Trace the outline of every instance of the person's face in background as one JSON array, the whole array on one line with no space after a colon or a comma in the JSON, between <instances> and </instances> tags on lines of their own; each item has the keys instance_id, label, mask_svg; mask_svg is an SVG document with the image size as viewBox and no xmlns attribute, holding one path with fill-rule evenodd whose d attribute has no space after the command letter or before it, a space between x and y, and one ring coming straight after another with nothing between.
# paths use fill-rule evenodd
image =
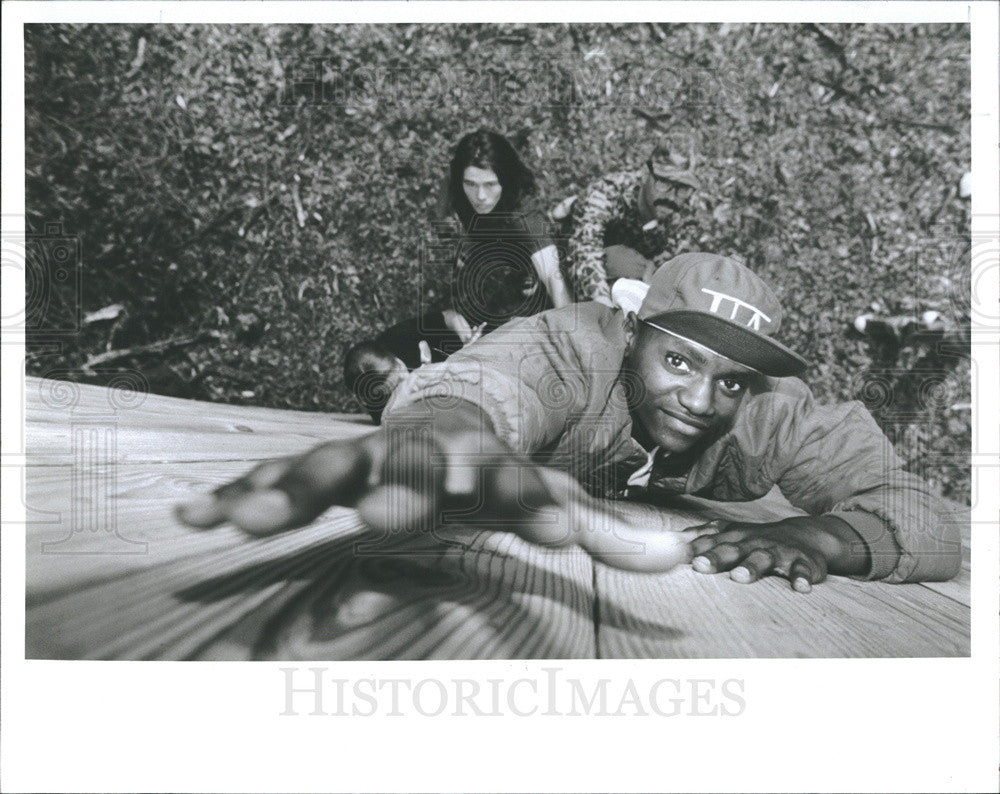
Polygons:
<instances>
[{"instance_id":1,"label":"person's face in background","mask_svg":"<svg viewBox=\"0 0 1000 794\"><path fill-rule=\"evenodd\" d=\"M658 177L651 169L644 184L643 199L652 217L662 223L666 221L673 215L681 214L689 208L695 190L690 185L667 178Z\"/></svg>"},{"instance_id":2,"label":"person's face in background","mask_svg":"<svg viewBox=\"0 0 1000 794\"><path fill-rule=\"evenodd\" d=\"M385 380L386 400L409 373L407 366L401 359L394 357L387 364L388 369L383 368L385 375Z\"/></svg>"},{"instance_id":3,"label":"person's face in background","mask_svg":"<svg viewBox=\"0 0 1000 794\"><path fill-rule=\"evenodd\" d=\"M410 372L405 363L396 356L387 356L377 359L371 359L365 362L363 372L354 388L357 398L378 423L382 410L396 388Z\"/></svg>"},{"instance_id":4,"label":"person's face in background","mask_svg":"<svg viewBox=\"0 0 1000 794\"><path fill-rule=\"evenodd\" d=\"M463 173L463 188L466 196L472 208L477 214L484 215L490 213L499 203L502 193L502 187L496 173L492 170L469 165Z\"/></svg>"}]
</instances>

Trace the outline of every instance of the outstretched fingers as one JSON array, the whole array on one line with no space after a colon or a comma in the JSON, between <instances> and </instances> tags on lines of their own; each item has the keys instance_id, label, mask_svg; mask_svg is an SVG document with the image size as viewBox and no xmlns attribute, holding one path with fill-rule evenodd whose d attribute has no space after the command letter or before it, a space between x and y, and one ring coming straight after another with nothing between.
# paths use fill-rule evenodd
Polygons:
<instances>
[{"instance_id":1,"label":"outstretched fingers","mask_svg":"<svg viewBox=\"0 0 1000 794\"><path fill-rule=\"evenodd\" d=\"M825 565L820 565L808 559L796 559L790 565L787 577L793 589L798 592L807 593L811 591L812 585L823 581L826 577Z\"/></svg>"},{"instance_id":2,"label":"outstretched fingers","mask_svg":"<svg viewBox=\"0 0 1000 794\"><path fill-rule=\"evenodd\" d=\"M564 478L559 472L551 471L522 460L508 459L486 471L484 476L485 490L482 501L483 510L486 515L503 520L503 526L529 541L544 546L559 547L573 543L572 531L565 507L569 498L567 489L579 488L576 482Z\"/></svg>"},{"instance_id":3,"label":"outstretched fingers","mask_svg":"<svg viewBox=\"0 0 1000 794\"><path fill-rule=\"evenodd\" d=\"M392 431L388 437L388 443L373 487L362 495L355 505L363 521L374 530L394 532L429 532L437 522L446 476L447 464L438 446L425 434Z\"/></svg>"},{"instance_id":4,"label":"outstretched fingers","mask_svg":"<svg viewBox=\"0 0 1000 794\"><path fill-rule=\"evenodd\" d=\"M371 451L360 441L323 444L302 455L262 463L240 478L215 490L212 494L200 497L178 507L177 516L183 523L200 528L210 528L229 521L250 534L269 534L308 523L333 504L352 505L363 492L371 467Z\"/></svg>"},{"instance_id":5,"label":"outstretched fingers","mask_svg":"<svg viewBox=\"0 0 1000 794\"><path fill-rule=\"evenodd\" d=\"M660 573L668 571L691 559L690 546L683 533L635 525L630 522L620 520L602 528L585 527L582 531L581 544L592 556L616 568L643 573Z\"/></svg>"},{"instance_id":6,"label":"outstretched fingers","mask_svg":"<svg viewBox=\"0 0 1000 794\"><path fill-rule=\"evenodd\" d=\"M525 513L526 520L513 529L528 541L552 547L558 547L577 544L595 559L617 568L646 573L665 572L690 559L689 543L692 535L684 532L671 531L655 524L646 506L609 503L592 497L569 475L554 469L539 467L533 469L548 495L548 501L540 503L537 509ZM536 498L542 500L541 494L536 492Z\"/></svg>"},{"instance_id":7,"label":"outstretched fingers","mask_svg":"<svg viewBox=\"0 0 1000 794\"><path fill-rule=\"evenodd\" d=\"M258 465L241 477L214 490L211 494L204 494L178 506L175 511L179 520L190 526L198 528L210 528L231 520L230 513L235 505L257 493L265 492L288 470L294 459L285 458L265 462Z\"/></svg>"},{"instance_id":8,"label":"outstretched fingers","mask_svg":"<svg viewBox=\"0 0 1000 794\"><path fill-rule=\"evenodd\" d=\"M747 584L757 581L773 572L777 563L777 557L771 548L757 548L739 559L739 564L731 568L730 578L742 584Z\"/></svg>"},{"instance_id":9,"label":"outstretched fingers","mask_svg":"<svg viewBox=\"0 0 1000 794\"><path fill-rule=\"evenodd\" d=\"M696 560L721 544L739 544L745 541L748 536L746 531L734 528L727 522L721 521L714 521L689 528L684 531L699 534L696 538L692 540L691 546L692 554ZM714 572L725 569L716 568L708 572Z\"/></svg>"},{"instance_id":10,"label":"outstretched fingers","mask_svg":"<svg viewBox=\"0 0 1000 794\"><path fill-rule=\"evenodd\" d=\"M714 547L695 556L692 561L692 565L697 572L704 573L714 573L731 569L744 554L738 545L730 543L720 543Z\"/></svg>"},{"instance_id":11,"label":"outstretched fingers","mask_svg":"<svg viewBox=\"0 0 1000 794\"><path fill-rule=\"evenodd\" d=\"M732 568L730 575L733 580L742 583L751 583L770 575L776 575L786 578L795 592L807 593L811 591L813 585L822 582L827 577L827 568L825 560L820 554L810 552L789 544L775 543L768 547L755 549L745 556L736 567Z\"/></svg>"}]
</instances>

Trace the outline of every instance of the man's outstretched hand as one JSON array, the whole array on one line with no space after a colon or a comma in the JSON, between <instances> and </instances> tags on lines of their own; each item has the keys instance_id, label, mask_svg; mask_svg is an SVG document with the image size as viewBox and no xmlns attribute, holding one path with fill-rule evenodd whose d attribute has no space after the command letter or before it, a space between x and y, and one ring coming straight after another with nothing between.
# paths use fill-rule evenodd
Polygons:
<instances>
[{"instance_id":1,"label":"man's outstretched hand","mask_svg":"<svg viewBox=\"0 0 1000 794\"><path fill-rule=\"evenodd\" d=\"M267 535L309 523L332 505L354 506L370 477L375 457L381 446L370 436L356 441L331 442L319 445L305 454L264 462L243 476L205 495L178 506L176 512L179 519L188 526L208 528L230 522L250 534Z\"/></svg>"},{"instance_id":2,"label":"man's outstretched hand","mask_svg":"<svg viewBox=\"0 0 1000 794\"><path fill-rule=\"evenodd\" d=\"M797 592L809 592L814 584L822 582L829 573L844 575L859 575L868 572L870 561L866 545L852 527L832 515L796 517L762 524L715 521L693 528L704 533L692 542L692 568L701 573L728 572L733 580L742 583L751 583L771 575L778 575L787 579Z\"/></svg>"},{"instance_id":3,"label":"man's outstretched hand","mask_svg":"<svg viewBox=\"0 0 1000 794\"><path fill-rule=\"evenodd\" d=\"M550 547L579 545L595 558L628 571L663 572L691 559L691 541L710 528L673 531L668 516L649 506L601 502L589 496L576 481L564 473L537 465L510 450L498 439L478 409L464 403L447 411L437 412L430 421L423 415L406 424L396 421L361 439L324 443L302 455L265 462L242 477L177 508L178 519L193 527L208 528L230 522L250 534L267 535L307 524L333 505L356 508L363 521L374 530L401 532L431 531L446 513L456 522L510 530L531 542Z\"/></svg>"}]
</instances>

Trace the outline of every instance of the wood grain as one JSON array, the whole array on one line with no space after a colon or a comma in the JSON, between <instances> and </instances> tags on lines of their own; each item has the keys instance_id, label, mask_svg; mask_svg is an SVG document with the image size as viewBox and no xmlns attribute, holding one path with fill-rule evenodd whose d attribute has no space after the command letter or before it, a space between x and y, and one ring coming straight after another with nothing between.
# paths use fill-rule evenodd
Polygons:
<instances>
[{"instance_id":1,"label":"wood grain","mask_svg":"<svg viewBox=\"0 0 1000 794\"><path fill-rule=\"evenodd\" d=\"M724 574L700 575L687 566L662 576L640 576L598 566L595 584L599 607L598 655L609 658L855 657L864 656L963 656L969 654L969 611L962 604L918 585L892 585L835 578L815 587L810 594L794 593L786 582L773 577L747 586L735 583Z\"/></svg>"},{"instance_id":2,"label":"wood grain","mask_svg":"<svg viewBox=\"0 0 1000 794\"><path fill-rule=\"evenodd\" d=\"M959 576L947 583L892 585L833 577L804 594L793 592L786 581L774 577L745 586L732 581L727 574L703 575L686 566L664 575L642 576L597 565L595 574L598 620L598 655L609 658L659 657L663 658L802 657L911 657L966 656L970 653L970 616L968 606L968 562ZM721 503L687 497L676 501L680 509L674 519L680 525L690 521L692 509L714 517L748 521L771 521L800 513L774 490L763 499L748 503ZM968 541L967 524L962 536Z\"/></svg>"},{"instance_id":3,"label":"wood grain","mask_svg":"<svg viewBox=\"0 0 1000 794\"><path fill-rule=\"evenodd\" d=\"M42 513L59 515L61 521L27 526L27 652L30 658L148 659L269 659L594 657L592 562L582 551L546 551L506 533L440 532L434 536L372 538L350 510L335 508L309 527L258 540L227 527L198 532L177 524L171 512L178 501L241 474L246 463L151 464L115 467L113 477L97 481L74 512L66 467L29 467L27 502ZM69 532L74 517L92 511L90 502L112 498L116 532L102 526Z\"/></svg>"},{"instance_id":4,"label":"wood grain","mask_svg":"<svg viewBox=\"0 0 1000 794\"><path fill-rule=\"evenodd\" d=\"M469 533L467 538L447 543L437 537L390 538L375 544L349 510L309 526L268 539L227 538L223 543L188 542L180 555L173 548L163 561L96 578L89 574L78 576L74 585L29 600L27 628L29 658L158 659L310 659L594 657L592 565L583 553L556 553L534 547L506 533ZM368 539L363 554L357 541Z\"/></svg>"},{"instance_id":5,"label":"wood grain","mask_svg":"<svg viewBox=\"0 0 1000 794\"><path fill-rule=\"evenodd\" d=\"M338 415L207 403L122 390L117 398L113 389L27 377L26 382L26 448L33 466L70 464L82 443L90 441L94 452L100 452L93 443L93 433L105 433L113 439L114 458L118 464L161 462L255 460L302 452L321 441L359 437L375 429L369 419L355 415Z\"/></svg>"},{"instance_id":6,"label":"wood grain","mask_svg":"<svg viewBox=\"0 0 1000 794\"><path fill-rule=\"evenodd\" d=\"M201 532L181 526L172 516L176 503L237 477L262 458L303 451L320 440L358 437L372 428L360 418L207 404L168 398L27 379L26 528L26 652L30 659L400 659L633 657L918 656L967 655L969 651L968 555L961 576L949 583L895 586L835 579L802 596L777 579L741 586L722 575L702 576L685 567L661 576L630 574L596 565L579 550L545 550L507 533L451 528L428 534L372 536L349 509L334 508L310 526L268 538L251 538L227 526ZM669 508L678 529L713 516L768 522L797 512L775 492L759 502L723 505L685 497Z\"/></svg>"},{"instance_id":7,"label":"wood grain","mask_svg":"<svg viewBox=\"0 0 1000 794\"><path fill-rule=\"evenodd\" d=\"M262 653L263 658L292 659L332 658L401 659L442 658L593 658L595 651L591 560L582 553L549 551L535 547L508 533L472 532L448 545L415 537L387 545L377 556L359 557L325 577L324 585L305 594L275 622Z\"/></svg>"}]
</instances>

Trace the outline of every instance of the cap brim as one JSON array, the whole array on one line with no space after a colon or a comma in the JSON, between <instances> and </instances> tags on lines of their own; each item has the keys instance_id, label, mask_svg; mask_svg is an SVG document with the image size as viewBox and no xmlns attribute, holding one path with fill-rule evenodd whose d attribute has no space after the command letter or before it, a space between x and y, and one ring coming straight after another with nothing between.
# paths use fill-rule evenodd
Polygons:
<instances>
[{"instance_id":1,"label":"cap brim","mask_svg":"<svg viewBox=\"0 0 1000 794\"><path fill-rule=\"evenodd\" d=\"M651 169L654 178L660 181L669 181L685 185L696 190L701 188L700 180L690 171L683 171L676 169L663 167L659 167L654 164Z\"/></svg>"},{"instance_id":2,"label":"cap brim","mask_svg":"<svg viewBox=\"0 0 1000 794\"><path fill-rule=\"evenodd\" d=\"M678 334L705 346L727 358L772 377L785 377L799 374L809 366L809 362L780 343L726 319L700 311L679 310L666 312L644 319L647 323Z\"/></svg>"}]
</instances>

